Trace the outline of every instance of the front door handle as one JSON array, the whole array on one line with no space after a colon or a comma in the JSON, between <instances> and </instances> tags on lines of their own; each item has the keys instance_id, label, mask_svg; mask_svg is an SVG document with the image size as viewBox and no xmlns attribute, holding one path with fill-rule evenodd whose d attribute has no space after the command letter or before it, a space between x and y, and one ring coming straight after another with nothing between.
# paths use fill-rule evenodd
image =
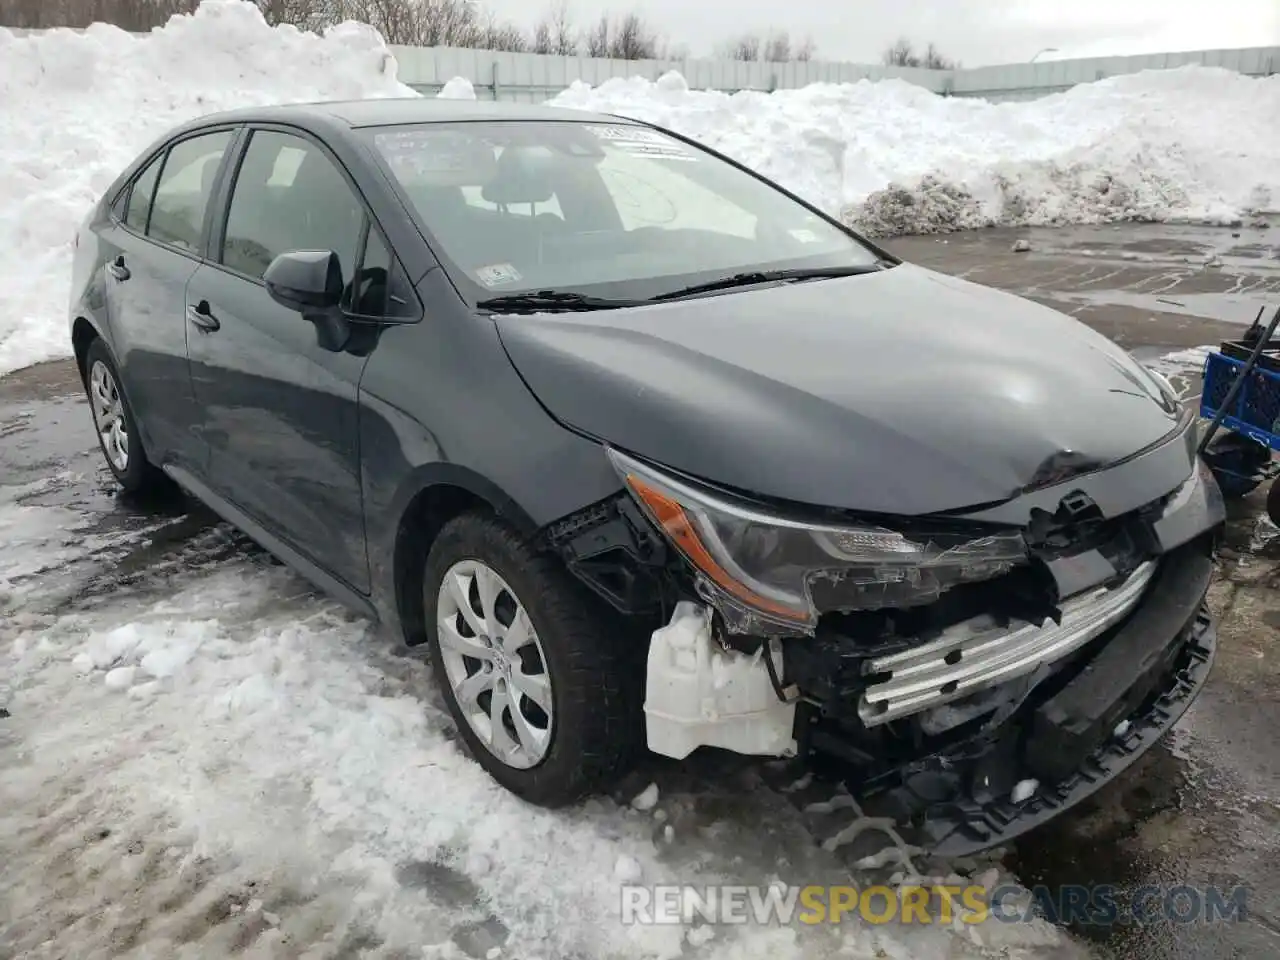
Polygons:
<instances>
[{"instance_id":1,"label":"front door handle","mask_svg":"<svg viewBox=\"0 0 1280 960\"><path fill-rule=\"evenodd\" d=\"M115 279L121 281L129 280L131 272L127 266L123 255L119 255L110 263L106 267L107 272Z\"/></svg>"},{"instance_id":2,"label":"front door handle","mask_svg":"<svg viewBox=\"0 0 1280 960\"><path fill-rule=\"evenodd\" d=\"M212 332L220 329L220 323L213 315L207 300L202 300L197 305L187 307L187 317L192 324L205 331Z\"/></svg>"}]
</instances>

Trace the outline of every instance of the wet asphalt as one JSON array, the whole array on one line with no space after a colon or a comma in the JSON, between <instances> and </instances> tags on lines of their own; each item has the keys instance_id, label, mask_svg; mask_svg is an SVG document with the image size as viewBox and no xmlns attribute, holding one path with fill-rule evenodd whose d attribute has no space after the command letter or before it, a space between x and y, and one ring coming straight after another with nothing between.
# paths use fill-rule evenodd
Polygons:
<instances>
[{"instance_id":1,"label":"wet asphalt","mask_svg":"<svg viewBox=\"0 0 1280 960\"><path fill-rule=\"evenodd\" d=\"M1208 686L1172 735L1094 799L1020 840L1004 860L1027 886L1109 885L1119 901L1187 885L1203 896L1208 887L1246 890L1244 914L1229 922L1155 920L1147 925L1066 923L1098 955L1147 960L1280 956L1280 589L1280 532L1262 518L1262 489L1235 505L1212 601L1219 618L1220 651ZM888 241L887 247L914 262L1037 299L1074 315L1138 354L1149 357L1238 335L1260 306L1280 307L1280 221L1269 227L1176 227L1151 225L982 232ZM47 587L40 610L0 602L0 639L70 608L126 601L134 582L155 583L168 567L216 564L257 548L179 494L142 502L119 495L103 465L73 364L55 361L0 378L0 484L23 488L19 502L71 511L83 536L100 539L102 547L78 552L75 560L10 578L39 577ZM1188 398L1197 393L1194 375L1174 379ZM1013 253L1014 239L1029 239L1031 251Z\"/></svg>"}]
</instances>

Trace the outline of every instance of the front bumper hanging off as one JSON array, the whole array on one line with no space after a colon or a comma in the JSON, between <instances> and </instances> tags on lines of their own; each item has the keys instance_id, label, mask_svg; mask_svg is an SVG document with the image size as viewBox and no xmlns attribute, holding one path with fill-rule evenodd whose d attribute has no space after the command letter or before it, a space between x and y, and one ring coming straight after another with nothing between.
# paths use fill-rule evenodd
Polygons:
<instances>
[{"instance_id":1,"label":"front bumper hanging off","mask_svg":"<svg viewBox=\"0 0 1280 960\"><path fill-rule=\"evenodd\" d=\"M920 759L871 782L847 783L852 794L862 797L867 814L890 815L907 825L912 842L941 856L962 856L1007 842L1087 798L1130 766L1174 725L1205 686L1216 651L1216 630L1205 601L1213 564L1208 555L1189 546L1165 558L1141 604L1104 644L1067 666L1042 697L1030 699L998 730ZM1022 802L1013 801L1015 785L1033 779L1038 787Z\"/></svg>"},{"instance_id":2,"label":"front bumper hanging off","mask_svg":"<svg viewBox=\"0 0 1280 960\"><path fill-rule=\"evenodd\" d=\"M986 686L1007 676L1024 683L1037 668L1052 668L1000 722L967 724L962 737L945 738L945 746L894 759L874 756L856 763L830 748L842 735L794 701L779 702L764 662L764 646L753 655L725 651L710 638L709 620L688 603L670 627L655 633L649 656L649 685L646 708L650 748L680 758L702 744L772 757L817 751L806 762L826 778L841 782L866 816L892 818L909 844L945 857L968 855L1016 838L1084 799L1125 770L1176 722L1204 686L1214 657L1216 632L1204 601L1214 568L1207 538L1199 537L1136 569L1118 586L1092 591L1063 606L1060 623L943 637L876 662L878 682L869 686L857 705L865 729L890 728L895 718L933 708L930 696L949 703L966 694L966 681ZM1035 783L1028 796L1014 799L1018 784Z\"/></svg>"},{"instance_id":3,"label":"front bumper hanging off","mask_svg":"<svg viewBox=\"0 0 1280 960\"><path fill-rule=\"evenodd\" d=\"M1024 802L1015 804L1009 797L984 801L978 791L971 792L969 800L936 806L921 802L918 794L911 797L922 813L919 822L920 845L945 858L971 854L1011 840L1053 818L1065 810L1081 802L1126 770L1172 728L1205 686L1216 651L1216 629L1206 608L1197 615L1185 643L1150 703L1117 725L1116 732L1079 760L1074 770L1058 781L1041 787ZM1045 744L1046 753L1053 748Z\"/></svg>"}]
</instances>

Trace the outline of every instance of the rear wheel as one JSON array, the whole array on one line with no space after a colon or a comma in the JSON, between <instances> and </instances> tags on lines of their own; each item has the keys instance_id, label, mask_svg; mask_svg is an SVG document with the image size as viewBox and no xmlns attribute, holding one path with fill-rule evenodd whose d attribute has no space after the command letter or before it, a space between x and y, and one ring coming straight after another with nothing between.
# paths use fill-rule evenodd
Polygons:
<instances>
[{"instance_id":1,"label":"rear wheel","mask_svg":"<svg viewBox=\"0 0 1280 960\"><path fill-rule=\"evenodd\" d=\"M161 471L150 463L143 448L135 418L121 388L118 370L102 339L94 339L85 355L85 385L100 446L109 469L119 484L129 493L143 493L167 485L167 479Z\"/></svg>"},{"instance_id":2,"label":"rear wheel","mask_svg":"<svg viewBox=\"0 0 1280 960\"><path fill-rule=\"evenodd\" d=\"M639 709L637 680L619 643L623 635L591 596L550 557L537 553L509 527L489 515L467 514L447 523L436 539L425 566L424 601L431 656L437 683L470 753L500 784L528 801L545 807L562 805L609 786L626 768L637 748L633 712Z\"/></svg>"}]
</instances>

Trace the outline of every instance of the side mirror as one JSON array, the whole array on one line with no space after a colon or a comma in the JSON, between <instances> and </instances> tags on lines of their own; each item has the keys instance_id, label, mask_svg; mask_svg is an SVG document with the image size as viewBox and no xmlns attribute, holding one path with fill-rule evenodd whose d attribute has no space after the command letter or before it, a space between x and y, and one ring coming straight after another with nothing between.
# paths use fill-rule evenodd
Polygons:
<instances>
[{"instance_id":1,"label":"side mirror","mask_svg":"<svg viewBox=\"0 0 1280 960\"><path fill-rule=\"evenodd\" d=\"M268 267L263 276L269 295L282 306L303 313L332 310L340 306L343 290L343 281L340 259L333 251L293 251L279 254Z\"/></svg>"}]
</instances>

